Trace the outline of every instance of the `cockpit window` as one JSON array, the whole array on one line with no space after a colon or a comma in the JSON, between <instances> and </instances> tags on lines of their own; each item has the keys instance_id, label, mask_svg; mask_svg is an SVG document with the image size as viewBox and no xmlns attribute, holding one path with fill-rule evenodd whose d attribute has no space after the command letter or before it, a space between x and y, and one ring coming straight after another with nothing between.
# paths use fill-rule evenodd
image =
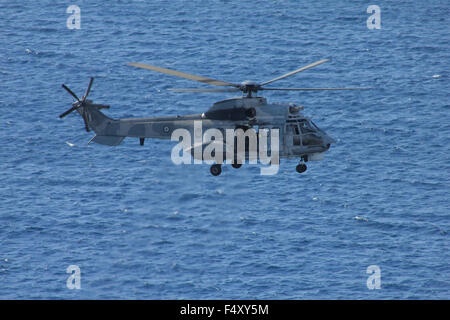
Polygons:
<instances>
[{"instance_id":1,"label":"cockpit window","mask_svg":"<svg viewBox=\"0 0 450 320\"><path fill-rule=\"evenodd\" d=\"M322 131L312 120L310 121L313 126L319 131Z\"/></svg>"},{"instance_id":2,"label":"cockpit window","mask_svg":"<svg viewBox=\"0 0 450 320\"><path fill-rule=\"evenodd\" d=\"M299 124L300 129L303 134L308 133L315 132L315 131L307 121L300 121Z\"/></svg>"}]
</instances>

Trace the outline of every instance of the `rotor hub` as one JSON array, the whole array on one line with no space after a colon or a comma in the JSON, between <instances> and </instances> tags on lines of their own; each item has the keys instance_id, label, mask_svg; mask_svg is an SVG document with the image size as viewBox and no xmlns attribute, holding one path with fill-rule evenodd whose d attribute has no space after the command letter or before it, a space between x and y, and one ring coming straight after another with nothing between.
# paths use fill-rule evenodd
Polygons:
<instances>
[{"instance_id":1,"label":"rotor hub","mask_svg":"<svg viewBox=\"0 0 450 320\"><path fill-rule=\"evenodd\" d=\"M240 84L239 88L243 93L247 93L247 97L251 97L251 94L254 93L256 94L261 87L262 86L258 83L253 81L247 80L245 81L244 81Z\"/></svg>"}]
</instances>

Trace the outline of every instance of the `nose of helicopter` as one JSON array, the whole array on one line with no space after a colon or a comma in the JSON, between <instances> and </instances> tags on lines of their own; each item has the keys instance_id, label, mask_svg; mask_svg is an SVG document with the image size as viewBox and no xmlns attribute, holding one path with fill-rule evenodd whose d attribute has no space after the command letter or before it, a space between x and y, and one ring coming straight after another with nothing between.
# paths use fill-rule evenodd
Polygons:
<instances>
[{"instance_id":1,"label":"nose of helicopter","mask_svg":"<svg viewBox=\"0 0 450 320\"><path fill-rule=\"evenodd\" d=\"M327 151L330 148L331 144L336 143L336 140L329 136L328 134L324 134L322 138L323 144L323 145L326 149Z\"/></svg>"}]
</instances>

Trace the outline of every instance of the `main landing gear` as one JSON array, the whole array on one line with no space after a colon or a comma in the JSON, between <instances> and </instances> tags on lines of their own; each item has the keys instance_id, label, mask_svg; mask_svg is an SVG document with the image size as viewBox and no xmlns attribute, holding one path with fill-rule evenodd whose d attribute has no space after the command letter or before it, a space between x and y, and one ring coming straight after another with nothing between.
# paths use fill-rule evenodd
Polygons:
<instances>
[{"instance_id":1,"label":"main landing gear","mask_svg":"<svg viewBox=\"0 0 450 320\"><path fill-rule=\"evenodd\" d=\"M214 164L210 166L210 171L213 176L218 176L220 175L222 171L221 166L223 165L219 164ZM236 169L240 168L242 165L243 164L236 163L232 163L232 167Z\"/></svg>"},{"instance_id":2,"label":"main landing gear","mask_svg":"<svg viewBox=\"0 0 450 320\"><path fill-rule=\"evenodd\" d=\"M306 164L302 163L301 163L296 166L296 170L298 173L302 173L306 171L307 169L307 168Z\"/></svg>"},{"instance_id":3,"label":"main landing gear","mask_svg":"<svg viewBox=\"0 0 450 320\"><path fill-rule=\"evenodd\" d=\"M222 164L214 164L210 166L210 171L213 176L218 176L221 174L222 170L221 168ZM296 166L296 170L298 173L302 173L306 171L307 170L307 166L306 165L303 161L305 160L302 157L302 162L301 162ZM236 163L232 163L232 167L237 169L241 167L242 165L243 164Z\"/></svg>"},{"instance_id":4,"label":"main landing gear","mask_svg":"<svg viewBox=\"0 0 450 320\"><path fill-rule=\"evenodd\" d=\"M210 171L213 176L217 176L221 174L222 170L221 168L221 164L214 164L210 167Z\"/></svg>"},{"instance_id":5,"label":"main landing gear","mask_svg":"<svg viewBox=\"0 0 450 320\"><path fill-rule=\"evenodd\" d=\"M308 161L308 155L305 155L301 157L301 162L296 166L296 170L298 173L302 173L306 171L307 169L307 167L305 163L303 163Z\"/></svg>"}]
</instances>

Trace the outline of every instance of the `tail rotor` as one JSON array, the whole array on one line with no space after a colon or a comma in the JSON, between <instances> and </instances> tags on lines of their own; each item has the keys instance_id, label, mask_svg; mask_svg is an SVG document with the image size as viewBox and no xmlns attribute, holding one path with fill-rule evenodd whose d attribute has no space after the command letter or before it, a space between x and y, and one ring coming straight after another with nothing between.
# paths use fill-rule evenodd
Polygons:
<instances>
[{"instance_id":1,"label":"tail rotor","mask_svg":"<svg viewBox=\"0 0 450 320\"><path fill-rule=\"evenodd\" d=\"M94 79L95 78L91 77L86 91L84 95L80 100L77 95L64 84L62 86L68 93L74 97L76 101L72 103L72 107L58 116L61 118L63 118L72 112L81 108L83 108L80 113L83 119L86 131L89 132L90 130L88 123L87 110L88 106L96 107L99 109L105 108L109 108L109 105L93 104L91 100L86 100L90 92Z\"/></svg>"}]
</instances>

